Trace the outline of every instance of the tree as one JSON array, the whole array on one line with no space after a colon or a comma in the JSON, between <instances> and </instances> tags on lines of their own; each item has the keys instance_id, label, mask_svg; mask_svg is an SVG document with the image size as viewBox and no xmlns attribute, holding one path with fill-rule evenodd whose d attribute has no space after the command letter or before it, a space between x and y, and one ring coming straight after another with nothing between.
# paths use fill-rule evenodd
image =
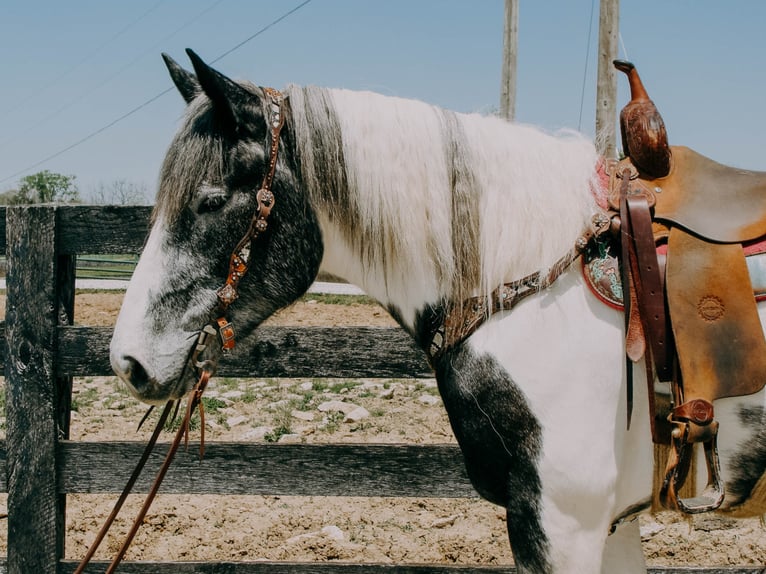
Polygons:
<instances>
[{"instance_id":1,"label":"tree","mask_svg":"<svg viewBox=\"0 0 766 574\"><path fill-rule=\"evenodd\" d=\"M118 179L109 184L99 183L88 199L92 202L96 204L133 205L145 205L149 203L147 196L147 189L145 184L137 184L124 179Z\"/></svg>"},{"instance_id":2,"label":"tree","mask_svg":"<svg viewBox=\"0 0 766 574\"><path fill-rule=\"evenodd\" d=\"M75 183L76 176L59 174L45 170L20 179L20 187L13 193L7 192L2 199L11 204L54 203L71 203L80 201L78 188Z\"/></svg>"}]
</instances>

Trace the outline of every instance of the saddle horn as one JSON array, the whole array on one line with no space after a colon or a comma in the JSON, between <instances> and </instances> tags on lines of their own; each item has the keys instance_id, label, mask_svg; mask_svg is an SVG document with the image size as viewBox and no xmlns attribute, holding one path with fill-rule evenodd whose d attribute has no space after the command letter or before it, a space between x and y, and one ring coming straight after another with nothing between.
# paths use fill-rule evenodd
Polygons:
<instances>
[{"instance_id":1,"label":"saddle horn","mask_svg":"<svg viewBox=\"0 0 766 574\"><path fill-rule=\"evenodd\" d=\"M613 60L614 67L627 75L631 93L631 99L622 109L620 115L620 123L623 151L642 172L653 178L660 178L669 175L671 164L671 154L664 122L654 103L650 98L633 63L623 60Z\"/></svg>"}]
</instances>

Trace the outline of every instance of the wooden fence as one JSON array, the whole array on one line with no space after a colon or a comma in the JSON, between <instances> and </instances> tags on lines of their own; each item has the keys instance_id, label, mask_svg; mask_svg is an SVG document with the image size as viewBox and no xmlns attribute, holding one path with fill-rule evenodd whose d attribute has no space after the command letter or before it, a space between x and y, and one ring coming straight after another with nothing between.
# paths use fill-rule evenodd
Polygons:
<instances>
[{"instance_id":1,"label":"wooden fence","mask_svg":"<svg viewBox=\"0 0 766 574\"><path fill-rule=\"evenodd\" d=\"M6 321L0 335L6 337L1 359L6 379L7 440L0 452L0 490L8 493L8 559L0 562L0 574L73 573L75 562L64 559L66 494L72 493L116 493L121 490L144 445L136 442L102 443L68 441L73 377L111 375L108 358L109 328L73 326L75 264L77 254L137 253L141 249L148 225L149 207L25 206L0 209L0 217L8 263ZM208 443L202 465L193 448L179 452L163 485L164 493L418 497L475 497L456 446L448 445L296 445ZM302 328L264 327L248 360L220 365L219 375L233 377L266 377L414 378L431 376L423 355L400 329L388 328ZM514 568L470 566L257 562L125 562L118 570L125 574L203 573L234 574L381 574L395 572L419 574L512 573ZM702 569L651 569L653 573L751 574L765 571L758 567ZM165 453L152 456L136 492L145 492ZM88 573L103 572L106 564L97 561L88 568Z\"/></svg>"}]
</instances>

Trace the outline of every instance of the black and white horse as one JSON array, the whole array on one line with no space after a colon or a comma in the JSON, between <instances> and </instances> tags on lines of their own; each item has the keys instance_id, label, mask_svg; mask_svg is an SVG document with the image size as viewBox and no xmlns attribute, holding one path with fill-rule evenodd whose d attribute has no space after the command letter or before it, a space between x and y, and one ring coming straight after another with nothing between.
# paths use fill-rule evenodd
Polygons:
<instances>
[{"instance_id":1,"label":"black and white horse","mask_svg":"<svg viewBox=\"0 0 766 574\"><path fill-rule=\"evenodd\" d=\"M240 297L227 311L242 340L270 315L302 296L321 269L349 280L377 299L422 346L430 345L430 323L452 303L490 293L502 284L551 267L571 250L598 208L593 192L601 185L595 173L599 158L591 142L573 133L551 135L533 127L511 124L498 118L449 112L425 103L362 92L288 86L281 112L285 118L272 188L276 200L265 232L253 243L248 272L239 285ZM600 302L587 287L576 263L547 288L538 290L510 312L496 312L469 337L432 359L439 388L474 486L483 497L507 509L509 538L519 573L645 573L637 521L626 520L609 535L612 524L631 509L648 507L652 486L653 458L646 393L636 392L632 427L626 431L626 387L622 314ZM214 319L220 305L216 292L227 278L230 254L246 231L257 208L255 194L268 171L273 103L262 88L222 76L191 53L195 75L168 61L172 77L188 105L186 117L165 158L151 232L125 298L111 345L111 365L139 399L155 404L186 395L196 380L188 360L200 329ZM747 501L766 468L765 391L715 403L721 430L719 440L724 476L730 478L724 508ZM210 349L205 358L215 361L219 352Z\"/></svg>"}]
</instances>

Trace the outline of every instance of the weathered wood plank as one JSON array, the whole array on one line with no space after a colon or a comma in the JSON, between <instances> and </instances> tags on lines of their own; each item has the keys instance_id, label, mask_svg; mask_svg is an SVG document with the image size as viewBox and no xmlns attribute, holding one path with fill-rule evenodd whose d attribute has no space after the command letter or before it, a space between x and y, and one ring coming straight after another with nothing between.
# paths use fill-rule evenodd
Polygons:
<instances>
[{"instance_id":1,"label":"weathered wood plank","mask_svg":"<svg viewBox=\"0 0 766 574\"><path fill-rule=\"evenodd\" d=\"M151 212L151 206L61 206L57 208L58 225L60 229L58 248L60 254L82 254L137 253L141 251L148 231Z\"/></svg>"},{"instance_id":2,"label":"weathered wood plank","mask_svg":"<svg viewBox=\"0 0 766 574\"><path fill-rule=\"evenodd\" d=\"M459 574L465 573L478 574L515 574L515 568L507 566L400 564L374 564L327 562L201 562L123 562L119 567L120 574L253 574ZM94 562L85 569L85 574L99 574L105 571L109 562ZM57 571L61 574L69 574L75 571L76 563L72 561L63 561Z\"/></svg>"},{"instance_id":3,"label":"weathered wood plank","mask_svg":"<svg viewBox=\"0 0 766 574\"><path fill-rule=\"evenodd\" d=\"M300 563L292 562L124 562L119 567L120 574L290 574L460 574L469 572L473 574L516 574L516 568L505 566L449 565L415 564L361 564L330 562ZM682 567L678 568L652 567L648 569L648 574L766 574L766 568L757 566L731 567ZM108 565L108 562L94 562L85 570L85 574L95 574L103 572ZM61 574L71 574L77 565L72 561L63 561L57 571Z\"/></svg>"},{"instance_id":4,"label":"weathered wood plank","mask_svg":"<svg viewBox=\"0 0 766 574\"><path fill-rule=\"evenodd\" d=\"M6 440L0 440L0 493L7 493L7 481L6 477L7 467L7 463Z\"/></svg>"},{"instance_id":5,"label":"weathered wood plank","mask_svg":"<svg viewBox=\"0 0 766 574\"><path fill-rule=\"evenodd\" d=\"M235 353L221 361L217 375L232 377L275 377L298 378L302 377L355 378L431 378L432 374L423 354L405 332L398 328L358 327L261 327L250 354ZM108 356L108 347L112 332L111 328L61 327L59 331L59 375L70 374L76 376L103 376L112 374Z\"/></svg>"},{"instance_id":6,"label":"weathered wood plank","mask_svg":"<svg viewBox=\"0 0 766 574\"><path fill-rule=\"evenodd\" d=\"M5 253L6 247L6 213L7 209L5 206L1 206L0 209L0 253Z\"/></svg>"},{"instance_id":7,"label":"weathered wood plank","mask_svg":"<svg viewBox=\"0 0 766 574\"><path fill-rule=\"evenodd\" d=\"M56 418L57 393L55 367L57 313L55 231L55 208L33 206L7 208L7 238L6 371L8 526L8 571L12 574L54 571L63 549L64 518L56 482L56 449L59 429Z\"/></svg>"},{"instance_id":8,"label":"weathered wood plank","mask_svg":"<svg viewBox=\"0 0 766 574\"><path fill-rule=\"evenodd\" d=\"M6 338L6 331L5 322L3 319L0 323L0 374L4 374L5 366Z\"/></svg>"},{"instance_id":9,"label":"weathered wood plank","mask_svg":"<svg viewBox=\"0 0 766 574\"><path fill-rule=\"evenodd\" d=\"M188 451L179 451L163 483L162 492L169 493L238 495L243 494L312 496L355 496L468 498L477 496L467 477L461 453L456 445L371 445L367 444L297 445L208 442L203 461L199 460L197 445L190 445ZM59 450L58 467L61 491L69 493L120 492L140 457L144 444L136 442L91 443L63 442ZM147 492L167 450L166 443L150 458L142 477L136 485L136 492Z\"/></svg>"}]
</instances>

